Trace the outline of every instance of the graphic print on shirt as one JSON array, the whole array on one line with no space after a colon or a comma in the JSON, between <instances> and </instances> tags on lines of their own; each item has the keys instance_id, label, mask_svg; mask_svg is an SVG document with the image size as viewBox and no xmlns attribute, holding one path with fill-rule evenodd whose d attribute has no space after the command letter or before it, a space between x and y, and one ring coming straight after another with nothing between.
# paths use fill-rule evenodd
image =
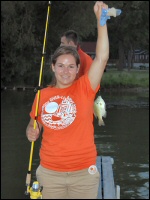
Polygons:
<instances>
[{"instance_id":1,"label":"graphic print on shirt","mask_svg":"<svg viewBox=\"0 0 150 200\"><path fill-rule=\"evenodd\" d=\"M76 117L76 106L74 102L69 96L67 97L57 95L49 99L49 101L44 104L43 103L42 109L41 118L44 125L52 129L58 130L63 129L67 127L72 124Z\"/></svg>"}]
</instances>

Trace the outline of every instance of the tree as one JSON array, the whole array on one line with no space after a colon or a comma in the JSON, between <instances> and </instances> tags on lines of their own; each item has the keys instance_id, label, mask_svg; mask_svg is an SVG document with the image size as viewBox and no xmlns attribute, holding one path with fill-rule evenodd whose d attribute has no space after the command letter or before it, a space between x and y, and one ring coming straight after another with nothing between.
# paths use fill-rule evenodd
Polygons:
<instances>
[{"instance_id":1,"label":"tree","mask_svg":"<svg viewBox=\"0 0 150 200\"><path fill-rule=\"evenodd\" d=\"M6 83L10 82L14 79L23 80L23 76L27 74L32 68L34 64L33 54L35 49L40 45L40 41L36 34L35 35L36 28L35 24L36 26L35 7L35 3L28 1L2 1L1 4L2 11L1 14L2 18L1 29L2 30L1 35L1 42L2 52L1 67L2 65L1 72L2 76L1 77L2 83Z\"/></svg>"},{"instance_id":2,"label":"tree","mask_svg":"<svg viewBox=\"0 0 150 200\"><path fill-rule=\"evenodd\" d=\"M1 1L1 67L1 82L5 84L12 83L17 80L20 84L24 84L24 81L30 80L30 84L34 84L31 80L36 76L37 82L39 73L44 36L47 11L48 1ZM112 17L107 23L109 33L110 47L110 58L114 58L119 59L118 66L118 70L122 70L127 62L129 70L132 66L132 60L134 49L141 48L148 51L149 45L149 1L105 1L109 6L109 8L114 7L122 10L121 16L116 17ZM50 14L46 44L46 55L45 57L46 63L50 63L51 55L60 44L60 37L63 32L69 29L73 29L78 32L81 40L86 40L91 39L96 41L97 37L96 19L93 11L94 1L51 1ZM49 70L49 65L45 65L44 69L45 75Z\"/></svg>"},{"instance_id":3,"label":"tree","mask_svg":"<svg viewBox=\"0 0 150 200\"><path fill-rule=\"evenodd\" d=\"M132 66L132 62L133 54L135 49L144 48L142 49L148 50L149 44L149 2L147 1L113 1L112 4L113 5L117 8L121 9L122 11L121 15L114 20L111 20L109 24L110 31L109 34L111 34L111 38L113 38L113 39L112 43L110 40L111 45L115 45L118 50L118 55L119 61L118 66L118 70L122 70L127 62L128 66L129 71Z\"/></svg>"}]
</instances>

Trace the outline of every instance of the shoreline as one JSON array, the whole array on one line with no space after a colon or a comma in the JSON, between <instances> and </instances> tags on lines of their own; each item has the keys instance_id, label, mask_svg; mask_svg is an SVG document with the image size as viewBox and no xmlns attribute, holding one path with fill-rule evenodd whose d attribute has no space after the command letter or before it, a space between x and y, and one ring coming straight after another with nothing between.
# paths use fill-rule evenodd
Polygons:
<instances>
[{"instance_id":1,"label":"shoreline","mask_svg":"<svg viewBox=\"0 0 150 200\"><path fill-rule=\"evenodd\" d=\"M121 86L115 87L103 87L101 86L100 90L104 92L127 92L131 93L129 92L134 93L134 92L136 93L147 92L145 93L149 92L149 88L137 87L122 87L124 86L120 87ZM30 90L34 90L38 87L26 86L12 86L14 87L8 86L3 86L2 88L1 86L1 91L11 90L18 91L23 90L21 91Z\"/></svg>"},{"instance_id":2,"label":"shoreline","mask_svg":"<svg viewBox=\"0 0 150 200\"><path fill-rule=\"evenodd\" d=\"M130 92L128 93L132 92L131 93L135 92L136 93L145 92L149 92L149 88L137 87L129 87L131 88L127 87L129 88L125 87L121 87L107 88L101 87L101 90L105 92L111 92L109 91L114 92Z\"/></svg>"}]
</instances>

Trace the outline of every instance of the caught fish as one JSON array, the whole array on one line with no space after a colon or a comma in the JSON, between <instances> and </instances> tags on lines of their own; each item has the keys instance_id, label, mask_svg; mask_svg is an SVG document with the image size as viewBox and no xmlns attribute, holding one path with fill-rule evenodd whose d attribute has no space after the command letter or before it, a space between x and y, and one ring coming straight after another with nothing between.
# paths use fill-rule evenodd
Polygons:
<instances>
[{"instance_id":1,"label":"caught fish","mask_svg":"<svg viewBox=\"0 0 150 200\"><path fill-rule=\"evenodd\" d=\"M98 125L100 126L104 126L105 124L102 117L106 117L107 112L106 111L106 105L104 101L101 96L98 96L96 100L94 102L94 114L97 119L98 117Z\"/></svg>"}]
</instances>

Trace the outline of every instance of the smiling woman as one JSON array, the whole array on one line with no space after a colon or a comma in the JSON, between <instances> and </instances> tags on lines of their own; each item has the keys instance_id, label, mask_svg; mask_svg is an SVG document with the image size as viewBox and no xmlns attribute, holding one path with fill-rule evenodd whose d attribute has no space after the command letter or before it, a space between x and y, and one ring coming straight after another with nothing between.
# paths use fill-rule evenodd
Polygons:
<instances>
[{"instance_id":1,"label":"smiling woman","mask_svg":"<svg viewBox=\"0 0 150 200\"><path fill-rule=\"evenodd\" d=\"M53 56L52 63L52 70L55 74L55 77L57 81L54 82L56 83L55 87L62 88L67 87L71 85L75 79L80 67L80 61L79 56L75 48L70 46L69 47L61 46L56 51ZM67 58L66 56L67 54Z\"/></svg>"},{"instance_id":2,"label":"smiling woman","mask_svg":"<svg viewBox=\"0 0 150 200\"><path fill-rule=\"evenodd\" d=\"M71 46L59 46L54 53L51 66L55 76L55 84L49 86L41 90L40 91L40 98L38 106L38 115L35 117L38 94L36 95L32 107L30 114L31 118L27 127L26 133L28 140L34 142L39 137L41 128L43 128L42 143L40 150L40 164L36 171L36 176L39 183L44 187L42 192L43 198L58 198L75 198L79 199L86 198L97 198L100 174L98 170L94 169L94 173L90 173L91 166L96 169L96 163L97 155L96 146L94 142L93 110L93 106L96 93L100 87L100 83L109 55L109 45L107 29L107 25L101 26L99 22L100 21L102 8L106 9L109 7L102 2L97 1L94 6L94 12L96 17L97 23L98 34L96 52L96 56L91 65L89 71L79 78L76 77L80 67L80 58L76 48ZM34 119L36 119L39 126L34 128ZM65 183L69 181L69 188ZM50 182L53 178L54 182Z\"/></svg>"},{"instance_id":3,"label":"smiling woman","mask_svg":"<svg viewBox=\"0 0 150 200\"><path fill-rule=\"evenodd\" d=\"M51 68L54 73L52 79L50 86L51 86L55 87L57 82L57 77L59 78L63 78L67 80L67 74L68 76L68 81L70 76L72 82L76 77L77 79L77 74L79 70L80 66L80 59L78 53L75 48L75 47L70 46L69 48L59 47L55 52L52 58L52 63ZM66 56L63 54L65 54L69 57L67 59ZM65 83L65 87L67 86ZM58 76L59 75L61 76Z\"/></svg>"}]
</instances>

